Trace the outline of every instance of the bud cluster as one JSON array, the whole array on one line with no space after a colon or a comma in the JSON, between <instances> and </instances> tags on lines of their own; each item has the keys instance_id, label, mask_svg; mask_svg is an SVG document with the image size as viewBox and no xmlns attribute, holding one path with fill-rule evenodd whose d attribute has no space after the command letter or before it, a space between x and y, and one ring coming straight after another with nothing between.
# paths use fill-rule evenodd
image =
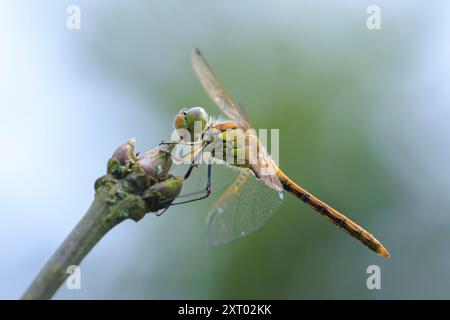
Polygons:
<instances>
[{"instance_id":1,"label":"bud cluster","mask_svg":"<svg viewBox=\"0 0 450 320\"><path fill-rule=\"evenodd\" d=\"M156 212L161 209L168 207L179 194L183 183L182 177L170 175L169 171L172 165L171 153L173 146L167 145L162 145L137 156L135 152L135 139L131 139L119 146L108 161L107 168L107 174L99 178L95 183L95 189L96 193L107 191L107 198L106 200L109 205L118 205L121 201L138 196L143 204L142 213L137 216L126 212L123 213L125 218L129 217L138 220L147 212Z\"/></svg>"}]
</instances>

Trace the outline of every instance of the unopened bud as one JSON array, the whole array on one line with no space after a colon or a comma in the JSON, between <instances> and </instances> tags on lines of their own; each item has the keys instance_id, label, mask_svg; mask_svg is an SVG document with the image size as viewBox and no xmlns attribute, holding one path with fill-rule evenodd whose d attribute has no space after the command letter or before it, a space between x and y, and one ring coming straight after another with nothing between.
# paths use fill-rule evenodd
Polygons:
<instances>
[{"instance_id":1,"label":"unopened bud","mask_svg":"<svg viewBox=\"0 0 450 320\"><path fill-rule=\"evenodd\" d=\"M108 161L107 172L111 174L116 177L121 177L125 175L130 168L135 159L135 149L136 139L132 138L127 141L119 146Z\"/></svg>"},{"instance_id":2,"label":"unopened bud","mask_svg":"<svg viewBox=\"0 0 450 320\"><path fill-rule=\"evenodd\" d=\"M162 145L141 154L138 157L137 163L147 175L155 178L159 180L159 179L167 177L169 171L172 165L171 153L175 145Z\"/></svg>"},{"instance_id":3,"label":"unopened bud","mask_svg":"<svg viewBox=\"0 0 450 320\"><path fill-rule=\"evenodd\" d=\"M167 207L177 198L180 193L183 183L183 177L179 176L171 176L171 177L163 181L157 183L152 186L144 192L143 197L147 204L148 208L150 212L155 212L159 210Z\"/></svg>"},{"instance_id":4,"label":"unopened bud","mask_svg":"<svg viewBox=\"0 0 450 320\"><path fill-rule=\"evenodd\" d=\"M135 150L136 140L135 138L131 138L118 147L110 159L114 159L118 161L120 165L124 166L126 165L128 160L134 158L135 156Z\"/></svg>"}]
</instances>

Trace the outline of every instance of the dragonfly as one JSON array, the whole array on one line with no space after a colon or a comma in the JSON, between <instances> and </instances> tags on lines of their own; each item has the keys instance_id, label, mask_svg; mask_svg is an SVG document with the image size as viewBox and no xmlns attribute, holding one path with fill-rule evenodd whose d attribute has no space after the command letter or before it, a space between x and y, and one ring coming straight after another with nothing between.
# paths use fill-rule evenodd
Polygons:
<instances>
[{"instance_id":1,"label":"dragonfly","mask_svg":"<svg viewBox=\"0 0 450 320\"><path fill-rule=\"evenodd\" d=\"M219 81L199 49L192 49L191 60L193 69L205 91L227 119L223 121L215 120L201 107L184 108L175 116L174 127L177 131L183 131L189 135L180 134L180 138L175 143L191 146L190 159L193 159L185 176L186 180L197 165L194 160L203 152L209 149L210 156L231 166L238 169L239 173L232 184L224 191L209 210L206 221L208 236L211 243L215 245L225 243L244 236L260 228L276 211L282 202L284 191L305 203L314 210L374 252L384 257L390 257L389 252L374 236L359 225L297 184L284 173L270 156L253 129L242 106L235 103ZM211 161L208 165L208 181L203 195L195 200L207 198L211 193ZM236 160L238 151L242 157L241 161L236 162L224 161L229 159ZM229 151L225 157L217 151Z\"/></svg>"}]
</instances>

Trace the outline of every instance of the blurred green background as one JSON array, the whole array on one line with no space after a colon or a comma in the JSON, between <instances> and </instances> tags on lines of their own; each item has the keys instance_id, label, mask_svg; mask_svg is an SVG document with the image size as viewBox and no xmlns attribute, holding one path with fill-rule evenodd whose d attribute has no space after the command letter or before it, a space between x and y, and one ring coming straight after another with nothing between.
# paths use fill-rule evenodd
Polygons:
<instances>
[{"instance_id":1,"label":"blurred green background","mask_svg":"<svg viewBox=\"0 0 450 320\"><path fill-rule=\"evenodd\" d=\"M450 197L449 84L450 59L450 7L447 1L195 1L80 1L1 2L0 6L0 135L2 142L0 201L2 220L0 227L0 298L17 299L91 203L95 178L103 174L107 158L120 143L134 135L140 152L151 148L170 136L173 115L184 106L202 105L213 116L220 113L202 90L190 67L189 54L192 47L200 47L230 94L246 108L255 128L280 128L280 166L300 184L365 227L387 246L392 256L388 261L367 250L300 202L288 196L280 210L257 232L224 246L212 247L205 241L204 218L214 198L173 208L160 218L150 215L137 224L128 220L109 233L82 263L82 290L59 289L56 299L105 298L172 299L239 298L312 299L450 298ZM366 28L366 8L373 3L381 8L382 30L372 32ZM66 29L67 6L74 3L81 8L81 30ZM367 290L368 265L381 267L381 290ZM214 175L218 192L225 183L226 169L217 169ZM205 170L198 170L189 187L202 186Z\"/></svg>"}]
</instances>

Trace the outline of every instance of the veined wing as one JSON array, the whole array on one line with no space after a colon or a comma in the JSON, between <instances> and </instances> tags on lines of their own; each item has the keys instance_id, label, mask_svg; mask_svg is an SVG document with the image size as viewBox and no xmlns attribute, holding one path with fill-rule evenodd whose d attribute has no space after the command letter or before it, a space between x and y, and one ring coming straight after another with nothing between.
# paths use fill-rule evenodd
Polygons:
<instances>
[{"instance_id":1,"label":"veined wing","mask_svg":"<svg viewBox=\"0 0 450 320\"><path fill-rule=\"evenodd\" d=\"M282 202L284 194L266 186L262 181L255 178L252 172L247 169L243 169L230 187L223 193L210 210L207 217L206 224L209 241L214 245L225 243L244 236L258 229L271 217Z\"/></svg>"},{"instance_id":2,"label":"veined wing","mask_svg":"<svg viewBox=\"0 0 450 320\"><path fill-rule=\"evenodd\" d=\"M283 192L283 186L278 177L279 168L273 160L268 154L266 149L263 143L259 139L254 129L250 129L245 132L246 136L247 150L246 155L248 158L249 168L254 172L255 176L271 188L279 192Z\"/></svg>"},{"instance_id":3,"label":"veined wing","mask_svg":"<svg viewBox=\"0 0 450 320\"><path fill-rule=\"evenodd\" d=\"M199 49L196 48L192 50L191 59L193 68L197 76L203 87L213 101L219 108L223 114L232 120L239 121L244 129L250 127L244 113L241 109L232 99L220 83L206 60L201 53Z\"/></svg>"}]
</instances>

